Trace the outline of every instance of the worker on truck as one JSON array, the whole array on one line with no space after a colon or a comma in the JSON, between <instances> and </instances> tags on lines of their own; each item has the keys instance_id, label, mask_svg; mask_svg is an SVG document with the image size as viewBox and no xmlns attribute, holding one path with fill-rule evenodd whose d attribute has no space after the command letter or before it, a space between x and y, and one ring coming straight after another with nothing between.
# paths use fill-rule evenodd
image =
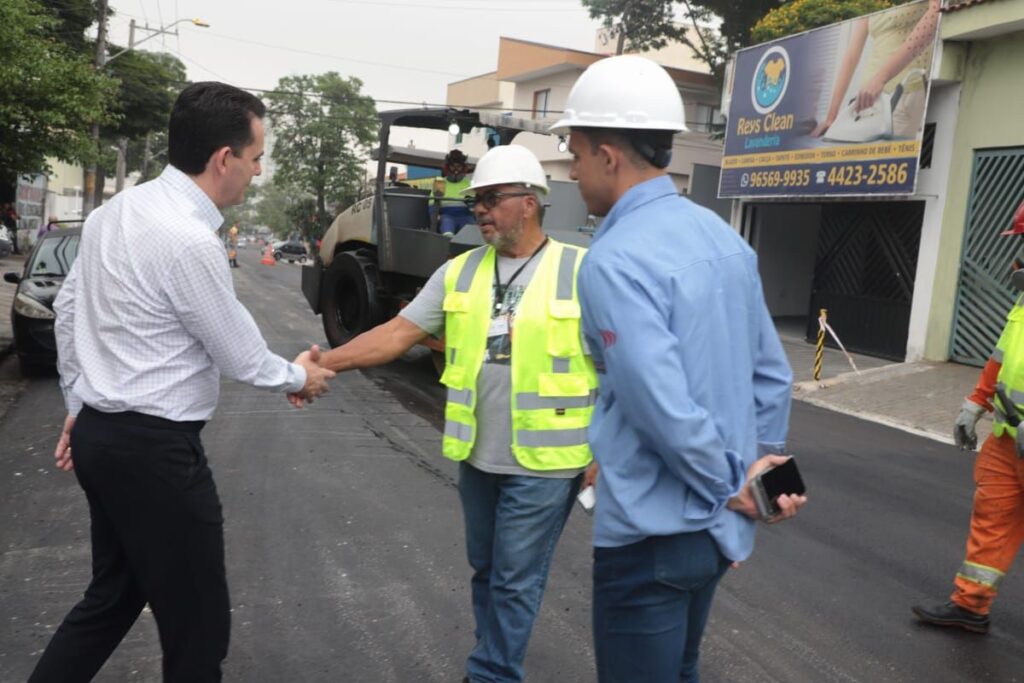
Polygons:
<instances>
[{"instance_id":1,"label":"worker on truck","mask_svg":"<svg viewBox=\"0 0 1024 683\"><path fill-rule=\"evenodd\" d=\"M975 462L974 473L976 484L965 558L954 580L955 588L948 601L937 605L915 606L911 609L919 619L932 625L957 627L972 632L987 633L990 625L989 613L1000 583L1024 541L1024 426L1020 425L1024 410L1024 293L1007 315L1007 322L973 392L965 401L954 426L954 441L960 449L973 451L977 445L976 425L984 411L994 411L992 434L985 440ZM1013 262L1011 282L1017 290L1024 290L1024 262L1019 255ZM1024 235L1024 201L1015 212L1011 228L1002 235Z\"/></svg>"},{"instance_id":2,"label":"worker on truck","mask_svg":"<svg viewBox=\"0 0 1024 683\"><path fill-rule=\"evenodd\" d=\"M438 230L441 234L451 237L465 225L473 221L473 215L469 208L464 204L463 195L470 185L470 179L467 175L469 168L466 155L458 149L453 149L446 155L441 177L435 181L433 192L435 200L435 218L438 222Z\"/></svg>"},{"instance_id":3,"label":"worker on truck","mask_svg":"<svg viewBox=\"0 0 1024 683\"><path fill-rule=\"evenodd\" d=\"M549 190L541 163L525 146L497 146L482 157L466 190L485 244L441 265L413 301L395 318L322 355L320 364L341 371L388 363L431 334L446 337L446 368L440 382L448 387L442 454L460 463L458 488L464 516L467 556L473 571L471 586L476 643L466 663L465 680L474 683L517 683L523 680L523 659L546 584L550 562L584 472L592 459L586 435L596 397L597 375L582 341L576 278L585 250L549 239L541 228L543 197Z\"/></svg>"}]
</instances>

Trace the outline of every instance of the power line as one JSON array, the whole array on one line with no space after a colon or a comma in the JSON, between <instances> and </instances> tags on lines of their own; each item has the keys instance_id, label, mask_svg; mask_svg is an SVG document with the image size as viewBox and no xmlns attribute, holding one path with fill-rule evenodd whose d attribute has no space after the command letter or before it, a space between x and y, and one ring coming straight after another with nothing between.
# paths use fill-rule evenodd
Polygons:
<instances>
[{"instance_id":1,"label":"power line","mask_svg":"<svg viewBox=\"0 0 1024 683\"><path fill-rule=\"evenodd\" d=\"M433 5L392 2L382 2L366 0L329 0L329 2L340 4L365 5L376 7L395 7L421 9L433 11L438 10L452 10L461 12L474 11L492 12L539 13L558 13L588 11L580 6L557 8L549 6L542 9L518 7L504 7L461 5ZM544 3L548 5L552 3Z\"/></svg>"},{"instance_id":2,"label":"power line","mask_svg":"<svg viewBox=\"0 0 1024 683\"><path fill-rule=\"evenodd\" d=\"M204 35L264 47L295 53L332 59L366 65L382 67L429 74L466 78L466 74L426 69L405 65L401 65L357 59L308 50L261 42L206 30L189 29L185 27L188 31L197 35Z\"/></svg>"}]
</instances>

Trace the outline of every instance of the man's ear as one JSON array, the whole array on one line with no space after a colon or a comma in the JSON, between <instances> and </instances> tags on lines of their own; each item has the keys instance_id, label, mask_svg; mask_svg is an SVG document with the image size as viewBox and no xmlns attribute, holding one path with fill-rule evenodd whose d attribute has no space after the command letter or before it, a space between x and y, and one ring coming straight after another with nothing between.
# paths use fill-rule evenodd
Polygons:
<instances>
[{"instance_id":1,"label":"man's ear","mask_svg":"<svg viewBox=\"0 0 1024 683\"><path fill-rule=\"evenodd\" d=\"M232 153L230 146L225 146L218 149L211 155L211 158L209 164L217 175L223 174L227 167L227 159Z\"/></svg>"},{"instance_id":2,"label":"man's ear","mask_svg":"<svg viewBox=\"0 0 1024 683\"><path fill-rule=\"evenodd\" d=\"M601 144L598 148L598 154L601 159L602 165L606 173L610 175L614 174L622 163L622 151L614 145L606 144Z\"/></svg>"}]
</instances>

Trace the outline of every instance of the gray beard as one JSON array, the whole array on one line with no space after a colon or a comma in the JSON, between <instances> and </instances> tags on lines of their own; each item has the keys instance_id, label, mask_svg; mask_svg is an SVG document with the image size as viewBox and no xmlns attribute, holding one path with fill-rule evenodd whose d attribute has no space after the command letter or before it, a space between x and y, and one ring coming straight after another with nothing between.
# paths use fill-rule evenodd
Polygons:
<instances>
[{"instance_id":1,"label":"gray beard","mask_svg":"<svg viewBox=\"0 0 1024 683\"><path fill-rule=\"evenodd\" d=\"M525 219L521 220L506 233L501 233L495 232L494 236L489 239L485 237L485 241L499 252L507 250L511 247L514 247L520 240L525 227Z\"/></svg>"}]
</instances>

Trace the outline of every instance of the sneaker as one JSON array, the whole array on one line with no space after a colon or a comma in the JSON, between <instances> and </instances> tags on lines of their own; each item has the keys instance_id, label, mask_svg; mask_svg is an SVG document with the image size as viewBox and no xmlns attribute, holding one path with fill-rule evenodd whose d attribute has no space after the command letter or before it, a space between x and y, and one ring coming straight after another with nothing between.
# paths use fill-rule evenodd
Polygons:
<instances>
[{"instance_id":1,"label":"sneaker","mask_svg":"<svg viewBox=\"0 0 1024 683\"><path fill-rule=\"evenodd\" d=\"M933 625L959 627L965 630L976 633L988 633L990 622L989 616L976 613L959 606L950 601L943 604L930 607L918 606L913 606L912 610L919 620Z\"/></svg>"}]
</instances>

